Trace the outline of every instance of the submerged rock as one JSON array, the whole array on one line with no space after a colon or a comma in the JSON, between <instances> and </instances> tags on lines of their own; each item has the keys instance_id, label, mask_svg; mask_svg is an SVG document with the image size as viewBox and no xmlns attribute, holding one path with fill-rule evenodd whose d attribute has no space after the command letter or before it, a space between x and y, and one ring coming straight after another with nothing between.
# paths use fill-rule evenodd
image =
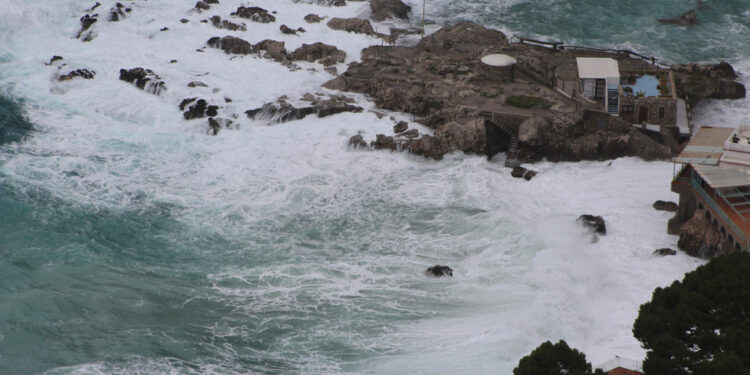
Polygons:
<instances>
[{"instance_id":1,"label":"submerged rock","mask_svg":"<svg viewBox=\"0 0 750 375\"><path fill-rule=\"evenodd\" d=\"M405 132L408 128L408 123L404 121L399 121L393 128L394 133L401 133Z\"/></svg>"},{"instance_id":2,"label":"submerged rock","mask_svg":"<svg viewBox=\"0 0 750 375\"><path fill-rule=\"evenodd\" d=\"M577 222L582 225L582 226L591 230L597 234L606 235L606 229L605 220L601 216L597 216L585 214L578 217Z\"/></svg>"},{"instance_id":3,"label":"submerged rock","mask_svg":"<svg viewBox=\"0 0 750 375\"><path fill-rule=\"evenodd\" d=\"M114 7L110 9L109 15L107 20L110 22L117 22L123 19L127 16L127 13L131 12L131 8L127 8L118 2Z\"/></svg>"},{"instance_id":4,"label":"submerged rock","mask_svg":"<svg viewBox=\"0 0 750 375\"><path fill-rule=\"evenodd\" d=\"M209 47L217 48L222 50L228 54L250 54L255 52L254 46L248 42L240 38L232 36L226 36L222 38L218 37L212 37L206 42Z\"/></svg>"},{"instance_id":5,"label":"submerged rock","mask_svg":"<svg viewBox=\"0 0 750 375\"><path fill-rule=\"evenodd\" d=\"M183 114L184 120L189 120L207 117L215 117L218 113L218 106L214 105L208 105L208 102L204 99L198 99L193 105L189 106L187 110ZM196 100L196 98L192 98L188 99L184 99L179 106L182 111L188 104L189 104Z\"/></svg>"},{"instance_id":6,"label":"submerged rock","mask_svg":"<svg viewBox=\"0 0 750 375\"><path fill-rule=\"evenodd\" d=\"M363 138L361 134L358 134L353 136L349 138L348 144L349 146L355 149L367 149L369 148L367 143Z\"/></svg>"},{"instance_id":7,"label":"submerged rock","mask_svg":"<svg viewBox=\"0 0 750 375\"><path fill-rule=\"evenodd\" d=\"M87 42L93 39L95 36L91 31L87 32L91 27L91 26L98 21L97 14L92 15L86 14L80 18L81 28L79 32L77 33L76 37L84 42Z\"/></svg>"},{"instance_id":8,"label":"submerged rock","mask_svg":"<svg viewBox=\"0 0 750 375\"><path fill-rule=\"evenodd\" d=\"M453 269L448 266L440 265L436 265L430 267L425 270L425 275L433 277L453 277Z\"/></svg>"},{"instance_id":9,"label":"submerged rock","mask_svg":"<svg viewBox=\"0 0 750 375\"><path fill-rule=\"evenodd\" d=\"M121 68L119 79L131 83L140 89L153 94L158 95L167 89L165 84L158 75L149 69L146 69L139 67L127 70Z\"/></svg>"},{"instance_id":10,"label":"submerged rock","mask_svg":"<svg viewBox=\"0 0 750 375\"><path fill-rule=\"evenodd\" d=\"M699 22L697 18L697 12L694 10L690 10L678 17L669 19L659 18L657 22L671 24L676 24L684 26L688 26L697 25Z\"/></svg>"}]
</instances>

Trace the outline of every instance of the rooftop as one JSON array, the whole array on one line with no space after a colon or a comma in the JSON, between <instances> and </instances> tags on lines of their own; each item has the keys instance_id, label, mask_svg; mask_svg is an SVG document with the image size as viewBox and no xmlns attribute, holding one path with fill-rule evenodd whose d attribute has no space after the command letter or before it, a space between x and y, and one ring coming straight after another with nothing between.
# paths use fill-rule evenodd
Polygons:
<instances>
[{"instance_id":1,"label":"rooftop","mask_svg":"<svg viewBox=\"0 0 750 375\"><path fill-rule=\"evenodd\" d=\"M580 79L596 79L618 77L620 76L619 71L618 62L612 58L601 58L577 57L576 60L578 68L578 74Z\"/></svg>"},{"instance_id":2,"label":"rooftop","mask_svg":"<svg viewBox=\"0 0 750 375\"><path fill-rule=\"evenodd\" d=\"M724 143L733 132L734 128L712 127L702 126L693 136L688 144L674 161L678 163L688 164L719 165L719 162L724 152Z\"/></svg>"}]
</instances>

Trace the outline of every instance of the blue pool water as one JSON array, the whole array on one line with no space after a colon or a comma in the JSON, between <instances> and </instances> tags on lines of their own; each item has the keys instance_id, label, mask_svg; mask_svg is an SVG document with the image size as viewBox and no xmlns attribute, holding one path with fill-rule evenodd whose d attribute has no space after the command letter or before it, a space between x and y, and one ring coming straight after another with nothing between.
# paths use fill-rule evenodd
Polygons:
<instances>
[{"instance_id":1,"label":"blue pool water","mask_svg":"<svg viewBox=\"0 0 750 375\"><path fill-rule=\"evenodd\" d=\"M645 75L637 79L633 85L623 85L623 87L628 87L632 88L634 95L642 91L646 97L659 97L659 91L657 87L659 83L659 81L656 76L652 75Z\"/></svg>"}]
</instances>

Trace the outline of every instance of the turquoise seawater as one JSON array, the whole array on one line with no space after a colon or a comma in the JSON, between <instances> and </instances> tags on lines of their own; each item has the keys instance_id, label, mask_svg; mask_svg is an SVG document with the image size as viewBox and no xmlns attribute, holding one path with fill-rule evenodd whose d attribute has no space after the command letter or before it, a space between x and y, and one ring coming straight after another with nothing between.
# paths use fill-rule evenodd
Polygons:
<instances>
[{"instance_id":1,"label":"turquoise seawater","mask_svg":"<svg viewBox=\"0 0 750 375\"><path fill-rule=\"evenodd\" d=\"M589 183L636 189L639 168L651 168L645 180L668 179L671 167L632 160L539 166L544 172L533 186L510 179L500 164L469 156L454 156L437 163L399 154L347 152L330 138L344 136L315 121L254 129L217 139L182 128L159 128L153 125L175 113L144 121L136 104L112 115L59 100L51 92L19 89L28 77L46 76L38 60L22 60L25 38L0 25L0 259L0 374L158 374L213 373L219 374L508 373L520 358L543 339L572 338L579 346L605 329L608 337L630 332L626 322L613 328L610 318L619 311L586 311L586 303L593 299L612 306L624 300L633 311L651 288L638 284L665 284L698 263L680 256L671 266L649 258L651 249L671 245L660 228L637 239L618 237L618 228L603 244L618 249L643 240L646 256L624 251L592 262L598 251L554 231L566 226L546 216L576 217L589 201L600 203L613 222L661 225L667 217L652 217L649 205L629 196L613 203L606 190L592 189L585 198L578 193ZM699 11L701 25L689 28L657 24L655 18L676 16L693 6L692 1L509 0L428 0L427 17L442 25L466 19L509 32L587 46L629 48L670 62L727 60L742 69L750 67L750 2L707 0L708 9ZM57 2L40 3L38 33L54 35L58 21L72 31L88 2L65 1L58 14ZM644 260L639 269L668 270L646 278L612 268L629 255ZM438 263L453 265L456 278L436 281L422 276L423 268ZM375 121L364 115L340 115L341 124ZM605 343L624 350L633 346L626 338ZM599 287L623 291L619 296L600 295ZM587 265L581 270L564 270L573 261ZM632 280L632 285L612 287L620 277ZM330 151L312 147L318 143L339 148ZM220 152L220 146L236 151L253 150L237 154ZM113 96L123 89L114 78ZM278 11L297 6L288 0ZM422 1L411 1L417 15ZM568 250L585 248L583 255Z\"/></svg>"}]
</instances>

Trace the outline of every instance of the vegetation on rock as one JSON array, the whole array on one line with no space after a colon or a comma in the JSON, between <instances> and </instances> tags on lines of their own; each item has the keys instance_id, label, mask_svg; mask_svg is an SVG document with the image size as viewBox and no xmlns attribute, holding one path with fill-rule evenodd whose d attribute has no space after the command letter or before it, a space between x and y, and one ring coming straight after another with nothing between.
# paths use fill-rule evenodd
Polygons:
<instances>
[{"instance_id":1,"label":"vegetation on rock","mask_svg":"<svg viewBox=\"0 0 750 375\"><path fill-rule=\"evenodd\" d=\"M604 375L603 371L598 369L593 373L591 364L587 362L584 354L574 348L570 348L564 340L560 340L557 344L552 344L549 340L543 343L529 354L521 359L518 365L513 371L513 375L558 375L562 374L573 375Z\"/></svg>"}]
</instances>

